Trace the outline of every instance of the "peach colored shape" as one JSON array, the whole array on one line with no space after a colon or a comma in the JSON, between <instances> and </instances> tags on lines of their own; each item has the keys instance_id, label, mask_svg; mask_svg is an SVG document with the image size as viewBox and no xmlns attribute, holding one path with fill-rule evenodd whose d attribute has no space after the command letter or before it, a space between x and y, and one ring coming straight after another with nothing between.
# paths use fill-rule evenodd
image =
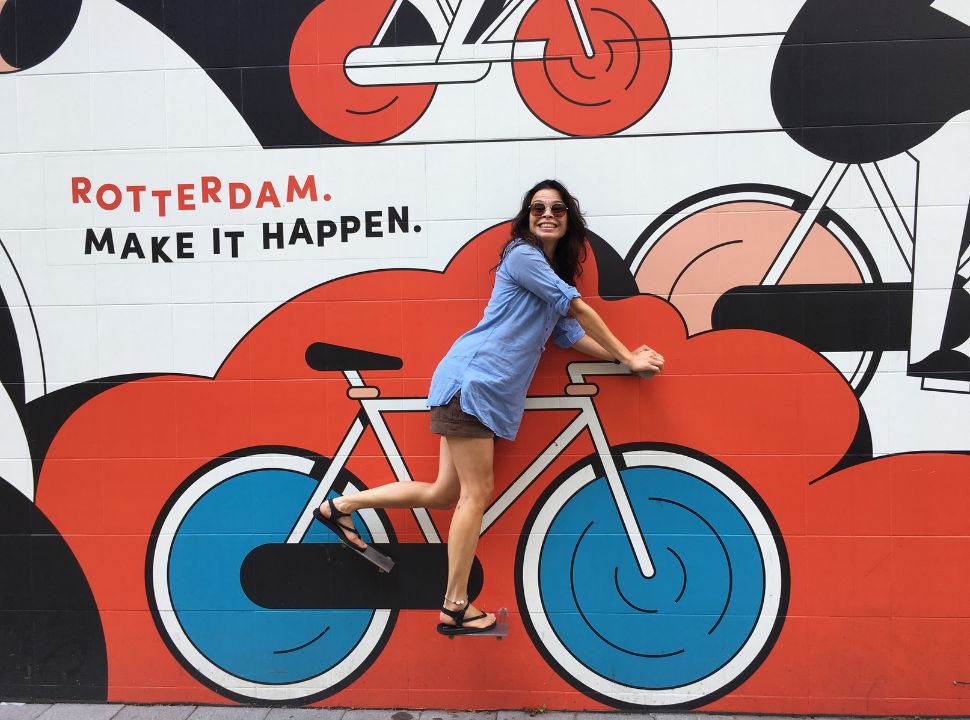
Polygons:
<instances>
[{"instance_id":1,"label":"peach colored shape","mask_svg":"<svg viewBox=\"0 0 970 720\"><path fill-rule=\"evenodd\" d=\"M718 297L731 288L759 283L799 218L799 212L769 203L752 201L731 203L703 210L682 220L664 234L647 253L636 273L636 282L641 292L658 295L670 301L683 316L691 335L711 329L711 314ZM861 283L863 279L853 259L836 237L823 226L815 225L781 279L781 284L820 283Z\"/></svg>"}]
</instances>

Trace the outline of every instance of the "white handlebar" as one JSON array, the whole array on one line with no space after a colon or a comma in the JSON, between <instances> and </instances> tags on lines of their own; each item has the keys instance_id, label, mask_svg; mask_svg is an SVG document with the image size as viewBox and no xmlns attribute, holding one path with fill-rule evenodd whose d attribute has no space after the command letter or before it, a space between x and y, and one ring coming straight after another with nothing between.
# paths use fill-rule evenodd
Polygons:
<instances>
[{"instance_id":1,"label":"white handlebar","mask_svg":"<svg viewBox=\"0 0 970 720\"><path fill-rule=\"evenodd\" d=\"M621 363L600 361L602 362L573 362L568 364L567 371L571 383L583 383L586 375L626 375L631 374L630 368Z\"/></svg>"}]
</instances>

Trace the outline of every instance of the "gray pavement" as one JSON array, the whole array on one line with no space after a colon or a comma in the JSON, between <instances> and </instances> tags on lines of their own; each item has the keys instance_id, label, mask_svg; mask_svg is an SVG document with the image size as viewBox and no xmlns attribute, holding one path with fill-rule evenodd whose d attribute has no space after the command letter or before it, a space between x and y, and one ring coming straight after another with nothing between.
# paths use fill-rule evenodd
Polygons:
<instances>
[{"instance_id":1,"label":"gray pavement","mask_svg":"<svg viewBox=\"0 0 970 720\"><path fill-rule=\"evenodd\" d=\"M462 712L435 710L339 709L266 708L231 706L82 704L67 703L49 704L25 704L0 702L0 720L625 720L629 718L648 720L783 720L793 716L763 715L735 715L692 713L642 713L604 712L502 711ZM874 720L873 717L859 718L826 716L824 720ZM796 716L801 720L823 720L805 716Z\"/></svg>"}]
</instances>

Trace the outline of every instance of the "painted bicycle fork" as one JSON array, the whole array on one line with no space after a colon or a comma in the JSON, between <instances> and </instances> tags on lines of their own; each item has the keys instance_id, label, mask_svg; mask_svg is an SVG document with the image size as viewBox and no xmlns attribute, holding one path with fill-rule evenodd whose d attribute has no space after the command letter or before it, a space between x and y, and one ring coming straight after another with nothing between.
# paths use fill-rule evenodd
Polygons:
<instances>
[{"instance_id":1,"label":"painted bicycle fork","mask_svg":"<svg viewBox=\"0 0 970 720\"><path fill-rule=\"evenodd\" d=\"M565 397L531 397L526 399L526 410L560 410L573 409L580 412L551 443L549 452L542 452L519 477L492 503L483 516L481 535L485 533L554 461L562 450L578 437L584 429L588 429L615 503L641 573L646 579L655 576L655 567L647 547L643 530L638 523L592 399L598 390L596 385L584 382L586 375L626 375L630 372L624 365L602 362L570 363L568 370L570 380ZM343 370L343 374L349 383L348 396L361 402L361 409L333 457L330 464L287 537L286 544L302 543L310 527L313 512L326 498L368 425L372 428L398 482L412 482L410 473L382 416L383 412L427 412L427 398L379 398L379 388L366 385L359 372ZM427 510L422 507L412 510L427 544L440 544L442 540Z\"/></svg>"}]
</instances>

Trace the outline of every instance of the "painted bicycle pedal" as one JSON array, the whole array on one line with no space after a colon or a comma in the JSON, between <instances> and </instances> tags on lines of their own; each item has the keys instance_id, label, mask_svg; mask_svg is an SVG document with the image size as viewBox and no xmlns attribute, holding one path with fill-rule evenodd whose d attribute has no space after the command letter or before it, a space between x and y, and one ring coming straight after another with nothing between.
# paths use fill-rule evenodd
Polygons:
<instances>
[{"instance_id":1,"label":"painted bicycle pedal","mask_svg":"<svg viewBox=\"0 0 970 720\"><path fill-rule=\"evenodd\" d=\"M370 545L363 551L352 551L359 555L377 567L381 572L388 573L395 566L395 561L388 556L383 554L375 549ZM349 550L346 546L342 546Z\"/></svg>"},{"instance_id":2,"label":"painted bicycle pedal","mask_svg":"<svg viewBox=\"0 0 970 720\"><path fill-rule=\"evenodd\" d=\"M387 568L394 567L394 572L376 572L357 558L357 553L339 543L271 543L255 547L242 562L239 575L243 591L255 603L264 608L287 609L348 609L373 608L436 610L441 606L441 588L445 585L448 571L447 546L443 544L413 543L380 543L370 546L371 555L363 558L377 565L385 558ZM484 574L480 561L475 557L470 574L468 590L471 599L476 598L483 588Z\"/></svg>"}]
</instances>

